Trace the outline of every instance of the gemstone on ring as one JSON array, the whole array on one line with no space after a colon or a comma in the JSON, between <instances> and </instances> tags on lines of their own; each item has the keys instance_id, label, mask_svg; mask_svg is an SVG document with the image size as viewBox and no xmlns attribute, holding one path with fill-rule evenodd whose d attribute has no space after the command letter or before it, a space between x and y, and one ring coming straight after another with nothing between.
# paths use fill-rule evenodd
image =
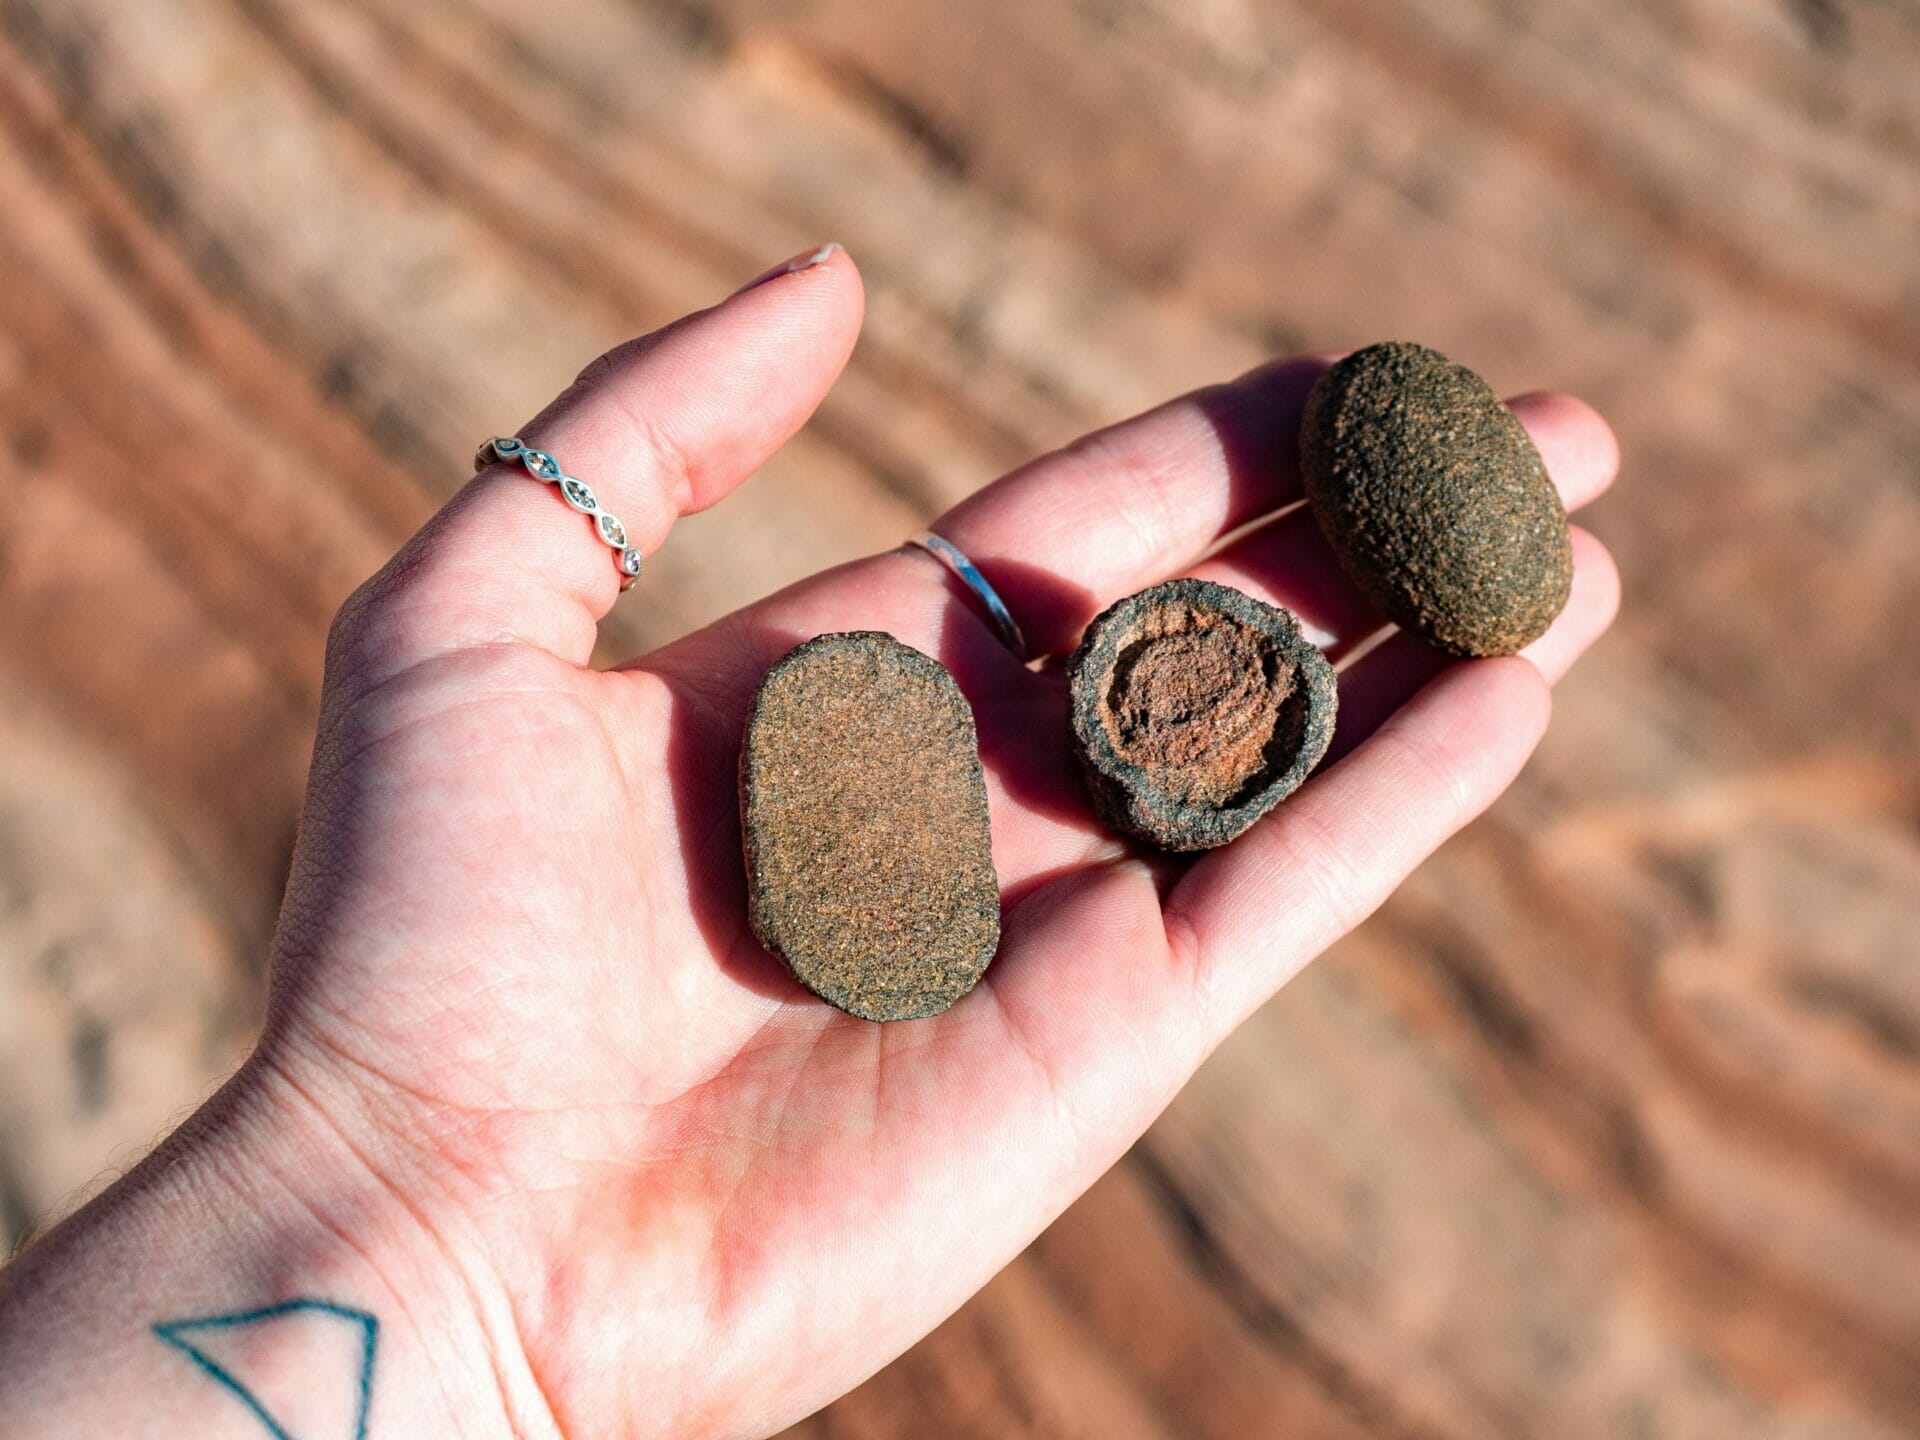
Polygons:
<instances>
[{"instance_id":1,"label":"gemstone on ring","mask_svg":"<svg viewBox=\"0 0 1920 1440\"><path fill-rule=\"evenodd\" d=\"M593 519L596 536L614 550L623 590L631 586L642 569L642 553L629 543L629 535L623 522L603 509L597 496L585 482L565 473L557 460L549 453L526 445L519 437L495 437L480 445L474 460L476 473L495 460L518 461L533 477L556 486L569 507Z\"/></svg>"}]
</instances>

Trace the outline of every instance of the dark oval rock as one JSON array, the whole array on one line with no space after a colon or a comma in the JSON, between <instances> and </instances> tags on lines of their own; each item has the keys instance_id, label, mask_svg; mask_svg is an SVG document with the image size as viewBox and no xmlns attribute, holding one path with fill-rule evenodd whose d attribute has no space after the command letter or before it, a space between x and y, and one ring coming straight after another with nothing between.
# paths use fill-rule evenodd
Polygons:
<instances>
[{"instance_id":1,"label":"dark oval rock","mask_svg":"<svg viewBox=\"0 0 1920 1440\"><path fill-rule=\"evenodd\" d=\"M1566 511L1521 423L1478 375L1431 349L1409 343L1384 343L1360 350L1333 365L1317 382L1305 406L1301 434L1303 476L1312 511L1347 575L1393 621L1455 656L1512 654L1541 635L1567 602L1573 573Z\"/></svg>"},{"instance_id":2,"label":"dark oval rock","mask_svg":"<svg viewBox=\"0 0 1920 1440\"><path fill-rule=\"evenodd\" d=\"M1144 590L1111 606L1093 621L1068 664L1072 742L1097 811L1107 825L1167 850L1190 851L1216 847L1236 837L1298 786L1323 756L1332 737L1337 703L1334 670L1291 613L1218 583L1182 578Z\"/></svg>"},{"instance_id":3,"label":"dark oval rock","mask_svg":"<svg viewBox=\"0 0 1920 1440\"><path fill-rule=\"evenodd\" d=\"M770 670L756 691L741 750L739 780L749 919L755 933L807 989L842 1010L873 1021L918 1018L942 1012L973 987L993 957L999 938L999 893L991 852L987 798L972 712L949 672L938 662L880 631L823 634L796 647Z\"/></svg>"}]
</instances>

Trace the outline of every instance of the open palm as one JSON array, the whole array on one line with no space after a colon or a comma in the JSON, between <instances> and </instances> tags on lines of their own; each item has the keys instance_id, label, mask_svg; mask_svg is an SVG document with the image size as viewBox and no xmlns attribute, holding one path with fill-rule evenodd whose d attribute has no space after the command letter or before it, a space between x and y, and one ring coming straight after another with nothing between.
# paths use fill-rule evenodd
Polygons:
<instances>
[{"instance_id":1,"label":"open palm","mask_svg":"<svg viewBox=\"0 0 1920 1440\"><path fill-rule=\"evenodd\" d=\"M1047 664L1029 669L1003 647L962 587L931 555L911 545L823 573L610 673L587 667L596 622L617 595L611 556L545 487L502 465L482 474L346 606L335 629L310 796L275 953L271 1023L259 1057L351 1133L379 1136L357 1147L473 1299L507 1410L524 1433L762 1435L848 1389L951 1312L1121 1154L1226 1033L1506 786L1543 730L1553 680L1612 619L1617 583L1604 550L1577 531L1573 602L1529 657L1458 663L1396 635L1343 669L1335 753L1308 786L1232 845L1192 862L1149 856L1105 833L1093 816L1068 749L1061 656L1106 603L1178 573L1216 578L1296 610L1338 659L1382 624L1340 577L1297 499L1293 433L1318 362L1303 359L1180 400L1028 465L935 523L992 578ZM946 663L976 712L1004 904L1002 946L980 987L939 1018L879 1026L833 1011L797 986L746 927L734 769L749 698L766 668L805 637L844 629L883 629ZM523 434L591 482L649 553L680 514L718 501L804 421L846 360L861 320L858 273L838 252L606 357ZM1609 482L1616 452L1605 426L1577 401L1539 395L1515 402L1571 506ZM1217 548L1226 532L1278 510L1272 521Z\"/></svg>"}]
</instances>

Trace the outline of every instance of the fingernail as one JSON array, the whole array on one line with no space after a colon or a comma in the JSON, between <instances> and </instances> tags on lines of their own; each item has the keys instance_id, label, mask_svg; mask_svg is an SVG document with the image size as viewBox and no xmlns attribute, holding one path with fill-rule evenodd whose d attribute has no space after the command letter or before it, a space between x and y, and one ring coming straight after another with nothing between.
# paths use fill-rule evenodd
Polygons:
<instances>
[{"instance_id":1,"label":"fingernail","mask_svg":"<svg viewBox=\"0 0 1920 1440\"><path fill-rule=\"evenodd\" d=\"M733 293L737 295L781 276L816 267L828 262L834 254L845 248L837 242L831 242L813 250L799 254L768 270Z\"/></svg>"}]
</instances>

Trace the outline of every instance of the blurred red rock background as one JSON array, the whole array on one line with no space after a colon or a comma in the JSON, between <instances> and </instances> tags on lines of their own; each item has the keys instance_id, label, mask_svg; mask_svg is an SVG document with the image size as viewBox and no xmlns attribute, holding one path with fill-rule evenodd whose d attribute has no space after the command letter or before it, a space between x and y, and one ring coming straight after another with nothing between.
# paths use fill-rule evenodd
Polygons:
<instances>
[{"instance_id":1,"label":"blurred red rock background","mask_svg":"<svg viewBox=\"0 0 1920 1440\"><path fill-rule=\"evenodd\" d=\"M609 657L654 644L819 565L886 546L1017 459L1275 352L1418 338L1514 389L1553 386L1592 398L1625 439L1624 481L1588 518L1621 558L1629 605L1615 633L1563 687L1551 736L1515 791L1221 1051L1137 1151L957 1317L867 1386L792 1432L803 1437L1738 1437L1885 1440L1920 1433L1920 976L1920 11L1911 0L1077 0L811 0L0 0L0 1163L0 1234L14 1240L133 1159L237 1062L255 1018L333 606L464 476L474 440L524 419L599 349L715 298L783 255L839 238L863 264L871 319L851 369L813 426L734 500L685 526L604 630Z\"/></svg>"}]
</instances>

